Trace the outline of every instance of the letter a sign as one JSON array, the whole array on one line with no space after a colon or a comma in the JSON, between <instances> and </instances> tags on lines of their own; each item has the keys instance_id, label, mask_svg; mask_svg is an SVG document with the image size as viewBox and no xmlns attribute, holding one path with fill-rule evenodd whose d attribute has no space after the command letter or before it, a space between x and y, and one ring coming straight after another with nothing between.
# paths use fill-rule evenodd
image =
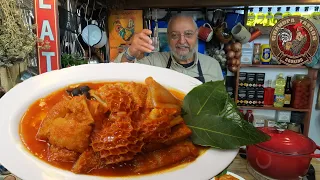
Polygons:
<instances>
[{"instance_id":1,"label":"letter a sign","mask_svg":"<svg viewBox=\"0 0 320 180\"><path fill-rule=\"evenodd\" d=\"M44 44L48 44L50 48L44 48L38 47L38 60L39 74L59 69L60 67L60 61L59 44L58 27L57 16L58 16L56 4L58 0L34 0L35 10L35 15L37 27L37 37L42 40Z\"/></svg>"}]
</instances>

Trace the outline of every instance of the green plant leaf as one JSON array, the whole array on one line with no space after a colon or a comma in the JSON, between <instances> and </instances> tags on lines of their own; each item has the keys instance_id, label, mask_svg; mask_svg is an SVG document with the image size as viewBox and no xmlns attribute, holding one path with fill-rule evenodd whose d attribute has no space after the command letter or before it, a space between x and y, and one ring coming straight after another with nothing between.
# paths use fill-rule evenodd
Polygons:
<instances>
[{"instance_id":1,"label":"green plant leaf","mask_svg":"<svg viewBox=\"0 0 320 180\"><path fill-rule=\"evenodd\" d=\"M227 168L225 169L220 173L217 175L216 176L216 177L220 177L226 174L227 174Z\"/></svg>"},{"instance_id":2,"label":"green plant leaf","mask_svg":"<svg viewBox=\"0 0 320 180\"><path fill-rule=\"evenodd\" d=\"M256 128L250 123L244 120L237 108L235 104L231 99L226 91L223 81L217 81L215 82L208 82L196 87L185 96L183 103L183 117L186 123L193 132L191 138L194 143L199 145L212 147L220 149L235 149L241 146L254 144L266 141L270 139L270 137Z\"/></svg>"}]
</instances>

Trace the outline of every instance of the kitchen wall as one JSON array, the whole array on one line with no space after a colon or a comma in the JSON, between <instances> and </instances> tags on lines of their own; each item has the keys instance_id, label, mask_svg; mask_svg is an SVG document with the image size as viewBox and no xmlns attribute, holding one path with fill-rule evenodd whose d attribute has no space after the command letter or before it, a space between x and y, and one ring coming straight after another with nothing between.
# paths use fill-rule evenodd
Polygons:
<instances>
[{"instance_id":1,"label":"kitchen wall","mask_svg":"<svg viewBox=\"0 0 320 180\"><path fill-rule=\"evenodd\" d=\"M320 73L318 73L317 85L316 86L314 98L313 103L312 113L309 132L309 137L314 140L317 145L320 145L320 110L316 110L315 107L317 99L317 94L319 90L320 80ZM316 150L318 151L316 152L320 154L320 150ZM318 160L320 161L320 157Z\"/></svg>"}]
</instances>

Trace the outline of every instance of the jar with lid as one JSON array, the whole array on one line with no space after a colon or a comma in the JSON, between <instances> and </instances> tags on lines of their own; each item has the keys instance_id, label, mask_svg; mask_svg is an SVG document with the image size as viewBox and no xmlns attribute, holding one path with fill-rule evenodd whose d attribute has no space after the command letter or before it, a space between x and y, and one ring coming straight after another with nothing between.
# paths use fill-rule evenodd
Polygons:
<instances>
[{"instance_id":1,"label":"jar with lid","mask_svg":"<svg viewBox=\"0 0 320 180\"><path fill-rule=\"evenodd\" d=\"M253 59L252 64L260 64L260 52L261 46L260 48L261 44L260 43L256 43L254 44L253 53Z\"/></svg>"},{"instance_id":2,"label":"jar with lid","mask_svg":"<svg viewBox=\"0 0 320 180\"><path fill-rule=\"evenodd\" d=\"M293 94L293 100L292 107L295 108L302 109L306 109L309 107L310 89L311 82L310 78L306 75L296 75L296 79L294 80L292 84Z\"/></svg>"},{"instance_id":3,"label":"jar with lid","mask_svg":"<svg viewBox=\"0 0 320 180\"><path fill-rule=\"evenodd\" d=\"M251 123L253 123L254 119L253 112L252 110L247 110L247 111L244 118L245 120Z\"/></svg>"}]
</instances>

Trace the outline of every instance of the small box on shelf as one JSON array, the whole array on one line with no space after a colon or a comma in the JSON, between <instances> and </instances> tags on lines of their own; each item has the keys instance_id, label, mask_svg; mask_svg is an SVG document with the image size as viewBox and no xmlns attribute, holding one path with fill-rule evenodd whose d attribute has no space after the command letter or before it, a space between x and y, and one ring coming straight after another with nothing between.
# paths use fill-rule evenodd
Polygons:
<instances>
[{"instance_id":1,"label":"small box on shelf","mask_svg":"<svg viewBox=\"0 0 320 180\"><path fill-rule=\"evenodd\" d=\"M264 124L265 122L264 126L267 127L273 127L277 124L276 123L274 120L270 119L265 119Z\"/></svg>"},{"instance_id":2,"label":"small box on shelf","mask_svg":"<svg viewBox=\"0 0 320 180\"><path fill-rule=\"evenodd\" d=\"M246 80L247 78L247 83L248 85L246 86L251 87L256 87L257 86L256 83L256 73L247 73L247 77Z\"/></svg>"},{"instance_id":3,"label":"small box on shelf","mask_svg":"<svg viewBox=\"0 0 320 180\"><path fill-rule=\"evenodd\" d=\"M247 98L249 107L250 106L255 106L257 105L256 92L255 88L248 88L246 92L247 92Z\"/></svg>"},{"instance_id":4,"label":"small box on shelf","mask_svg":"<svg viewBox=\"0 0 320 180\"><path fill-rule=\"evenodd\" d=\"M239 87L238 93L238 97L237 104L239 106L246 106L248 101L247 96L247 89L244 87Z\"/></svg>"},{"instance_id":5,"label":"small box on shelf","mask_svg":"<svg viewBox=\"0 0 320 180\"><path fill-rule=\"evenodd\" d=\"M289 123L291 118L291 111L277 111L276 114L276 121L278 122L282 122Z\"/></svg>"},{"instance_id":6,"label":"small box on shelf","mask_svg":"<svg viewBox=\"0 0 320 180\"><path fill-rule=\"evenodd\" d=\"M264 87L265 77L265 73L256 73L256 83L257 87Z\"/></svg>"},{"instance_id":7,"label":"small box on shelf","mask_svg":"<svg viewBox=\"0 0 320 180\"><path fill-rule=\"evenodd\" d=\"M257 102L256 106L263 107L264 105L264 89L263 87L259 87L257 88L256 89L256 98Z\"/></svg>"},{"instance_id":8,"label":"small box on shelf","mask_svg":"<svg viewBox=\"0 0 320 180\"><path fill-rule=\"evenodd\" d=\"M240 72L239 75L239 86L242 87L246 87L247 85L247 73L245 72Z\"/></svg>"}]
</instances>

